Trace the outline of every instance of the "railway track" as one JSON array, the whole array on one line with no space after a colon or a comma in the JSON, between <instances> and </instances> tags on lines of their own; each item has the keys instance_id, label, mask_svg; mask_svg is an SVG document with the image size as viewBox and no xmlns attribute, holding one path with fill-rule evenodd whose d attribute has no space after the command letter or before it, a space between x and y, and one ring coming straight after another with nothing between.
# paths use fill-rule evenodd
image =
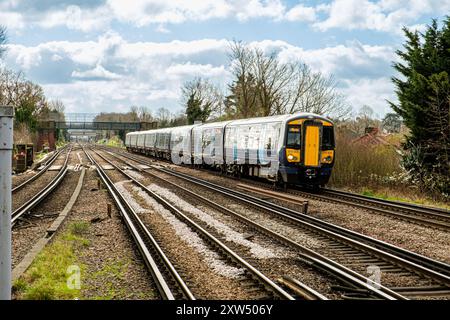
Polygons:
<instances>
[{"instance_id":1,"label":"railway track","mask_svg":"<svg viewBox=\"0 0 450 320\"><path fill-rule=\"evenodd\" d=\"M250 192L254 192L284 201L295 202L302 205L306 199L312 199L321 201L337 203L351 206L398 219L404 221L428 227L436 228L445 231L450 232L450 211L443 209L418 205L369 197L339 190L329 189L324 189L314 192L300 187L283 189L278 187L272 188L265 183L245 179L244 181L251 183L246 186L241 186L242 189L246 189ZM278 196L274 195L274 191L281 194ZM286 198L282 193L288 195Z\"/></svg>"},{"instance_id":2,"label":"railway track","mask_svg":"<svg viewBox=\"0 0 450 320\"><path fill-rule=\"evenodd\" d=\"M155 282L159 293L163 299L170 300L185 298L193 301L195 298L172 264L167 257L142 221L137 213L130 204L117 189L113 182L99 163L83 148L86 156L95 167L101 180L108 190L118 208L123 219L135 242L137 247L141 254L143 259Z\"/></svg>"},{"instance_id":3,"label":"railway track","mask_svg":"<svg viewBox=\"0 0 450 320\"><path fill-rule=\"evenodd\" d=\"M227 177L259 186L262 189L284 192L295 196L329 202L333 202L351 206L367 210L379 214L392 217L404 221L424 226L436 228L446 231L450 231L450 211L444 209L427 206L423 206L410 203L380 199L343 191L332 189L322 189L318 192L299 187L291 187L284 189L280 187L270 185L265 182L244 178L238 178L234 176L227 176ZM204 170L211 174L224 176L216 171L199 168L199 170ZM116 152L125 152L118 148L114 148ZM300 202L304 199L299 199Z\"/></svg>"},{"instance_id":4,"label":"railway track","mask_svg":"<svg viewBox=\"0 0 450 320\"><path fill-rule=\"evenodd\" d=\"M448 210L400 202L374 198L338 190L328 189L323 189L320 193L316 193L295 189L289 189L288 192L293 194L325 201L331 201L369 210L382 214L387 215L406 221L415 223L420 225L429 226L447 231L450 231L450 213Z\"/></svg>"},{"instance_id":5,"label":"railway track","mask_svg":"<svg viewBox=\"0 0 450 320\"><path fill-rule=\"evenodd\" d=\"M392 286L393 290L406 295L415 296L449 295L450 275L450 266L446 264L391 245L386 243L322 221L260 199L193 177L166 169L152 167L152 169L181 179L216 192L220 192L238 201L243 201L292 223L309 232L321 234L332 241L328 244L336 251L327 253L336 260L348 260L352 263L346 263L354 268L361 270L360 266L378 265L386 272L409 277L414 280L413 283L419 283L419 286ZM138 163L149 165L151 164L140 158L126 154L120 154Z\"/></svg>"},{"instance_id":6,"label":"railway track","mask_svg":"<svg viewBox=\"0 0 450 320\"><path fill-rule=\"evenodd\" d=\"M25 181L16 186L12 188L12 192L13 194L21 189L38 178L48 170L58 157L65 149L65 147L64 147L55 152L50 157L50 158L45 161L43 166L38 173L35 174L31 177Z\"/></svg>"},{"instance_id":7,"label":"railway track","mask_svg":"<svg viewBox=\"0 0 450 320\"><path fill-rule=\"evenodd\" d=\"M402 295L394 292L390 289L371 282L371 280L346 267L342 264L330 259L315 251L309 249L282 235L267 228L262 225L255 222L238 213L233 211L218 203L198 194L198 192L183 187L176 183L171 182L165 177L161 177L142 169L135 165L122 159L116 155L110 153L108 154L125 163L127 167L132 167L144 174L150 175L153 178L159 179L162 183L169 184L178 189L189 197L194 198L207 205L227 215L235 218L260 233L273 239L277 242L295 249L299 257L310 264L345 283L348 286L336 288L346 292L342 298L354 298L365 299L369 298L394 299L405 299ZM299 281L296 279L287 279L284 276L279 282L290 289L303 298L317 299L316 291L310 288L306 289L304 285L299 286ZM114 163L104 158L110 164L118 168Z\"/></svg>"},{"instance_id":8,"label":"railway track","mask_svg":"<svg viewBox=\"0 0 450 320\"><path fill-rule=\"evenodd\" d=\"M68 170L67 164L69 160L70 154L72 150L72 145L57 153L53 159L49 159L41 173L38 174L38 177L34 176L30 179L26 181L21 185L19 189L16 189L16 197L19 190L22 192L26 191L24 187L29 185L39 177L43 175L57 159L65 153L63 162L57 174L43 187L38 190L38 192L33 195L29 198L23 203L17 206L13 211L11 216L11 220L12 226L15 226L18 221L26 214L42 201L62 182Z\"/></svg>"},{"instance_id":9,"label":"railway track","mask_svg":"<svg viewBox=\"0 0 450 320\"><path fill-rule=\"evenodd\" d=\"M137 186L143 190L162 205L193 230L207 243L217 251L226 260L245 269L246 279L241 280L251 284L249 290L259 298L293 299L293 297L259 271L252 266L236 253L225 245L167 201L150 190L130 175L115 165L115 169ZM167 270L167 265L170 261L159 246L146 225L140 219L138 213L131 217L124 216L126 222L135 239L139 239L137 232L131 230L136 229L140 230L141 240L137 241L138 246L141 253L146 251L150 252L147 245L151 242L151 247L160 249L153 249L152 252L157 252L158 262L160 263L147 264L152 274L155 281L159 282L166 277L164 272L160 271L161 261ZM114 190L114 185L112 181L94 158L87 153L92 162L96 164L97 169L103 180L107 184L111 194L121 200L115 202L120 206L126 206L129 212L133 212L132 207L117 190ZM172 293L172 298L186 298L195 299L192 293L188 296L181 296ZM110 164L113 164L96 151L92 151L99 157ZM170 269L173 278L173 272L177 272L173 266ZM170 288L169 280L165 282L167 288ZM177 278L185 283L178 274ZM148 258L156 259L152 254ZM147 236L143 241L142 234ZM139 228L134 225L138 222ZM158 273L158 278L154 275ZM165 259L160 258L164 255ZM151 237L153 241L149 241Z\"/></svg>"}]
</instances>

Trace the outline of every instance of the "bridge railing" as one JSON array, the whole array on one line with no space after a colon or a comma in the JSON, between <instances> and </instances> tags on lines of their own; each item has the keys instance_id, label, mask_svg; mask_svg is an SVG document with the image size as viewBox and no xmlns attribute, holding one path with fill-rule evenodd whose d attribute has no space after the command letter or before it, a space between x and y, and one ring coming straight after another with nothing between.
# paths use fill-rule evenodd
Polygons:
<instances>
[{"instance_id":1,"label":"bridge railing","mask_svg":"<svg viewBox=\"0 0 450 320\"><path fill-rule=\"evenodd\" d=\"M157 128L157 122L81 122L59 121L40 121L38 124L38 129L47 130L63 129L72 130L122 130L131 131L148 130L152 129Z\"/></svg>"}]
</instances>

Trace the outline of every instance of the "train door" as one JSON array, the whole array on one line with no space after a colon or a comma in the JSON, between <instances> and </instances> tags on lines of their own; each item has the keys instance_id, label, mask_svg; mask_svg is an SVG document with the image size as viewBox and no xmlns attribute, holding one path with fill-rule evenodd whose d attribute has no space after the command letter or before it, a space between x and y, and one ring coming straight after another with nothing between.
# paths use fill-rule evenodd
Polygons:
<instances>
[{"instance_id":1,"label":"train door","mask_svg":"<svg viewBox=\"0 0 450 320\"><path fill-rule=\"evenodd\" d=\"M304 166L319 166L320 139L320 125L313 123L309 124L305 121L304 156Z\"/></svg>"}]
</instances>

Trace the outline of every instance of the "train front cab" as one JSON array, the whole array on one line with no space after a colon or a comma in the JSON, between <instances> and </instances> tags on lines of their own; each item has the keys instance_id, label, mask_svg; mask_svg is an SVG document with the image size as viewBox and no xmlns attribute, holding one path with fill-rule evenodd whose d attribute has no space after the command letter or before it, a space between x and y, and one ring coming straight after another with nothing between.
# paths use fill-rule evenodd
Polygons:
<instances>
[{"instance_id":1,"label":"train front cab","mask_svg":"<svg viewBox=\"0 0 450 320\"><path fill-rule=\"evenodd\" d=\"M329 120L310 116L309 117L289 120L286 125L286 131L283 147L280 153L280 167L279 172L284 183L299 185L318 186L324 186L329 180L334 162L334 130L333 125Z\"/></svg>"}]
</instances>

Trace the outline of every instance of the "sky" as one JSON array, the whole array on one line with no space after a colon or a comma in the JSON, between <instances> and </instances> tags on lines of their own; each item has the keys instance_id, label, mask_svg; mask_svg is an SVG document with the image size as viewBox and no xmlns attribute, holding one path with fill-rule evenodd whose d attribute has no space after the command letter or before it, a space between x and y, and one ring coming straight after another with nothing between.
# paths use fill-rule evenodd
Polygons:
<instances>
[{"instance_id":1,"label":"sky","mask_svg":"<svg viewBox=\"0 0 450 320\"><path fill-rule=\"evenodd\" d=\"M391 64L399 59L394 51L402 48L405 39L401 30L403 26L422 32L434 17L441 22L450 12L450 0L331 0L327 1L249 0L34 0L0 0L0 25L6 26L8 31L8 51L1 64L5 67L24 72L27 78L42 85L48 99L59 99L66 105L66 112L94 113L101 112L127 112L131 105L146 106L155 112L160 107L167 107L173 114L182 110L180 98L182 84L196 77L208 78L225 92L231 79L228 53L230 40L241 40L268 53L276 52L282 62L301 60L314 70L335 77L338 89L355 112L364 105L370 106L380 118L390 110L387 100L396 102L391 76L396 75Z\"/></svg>"}]
</instances>

